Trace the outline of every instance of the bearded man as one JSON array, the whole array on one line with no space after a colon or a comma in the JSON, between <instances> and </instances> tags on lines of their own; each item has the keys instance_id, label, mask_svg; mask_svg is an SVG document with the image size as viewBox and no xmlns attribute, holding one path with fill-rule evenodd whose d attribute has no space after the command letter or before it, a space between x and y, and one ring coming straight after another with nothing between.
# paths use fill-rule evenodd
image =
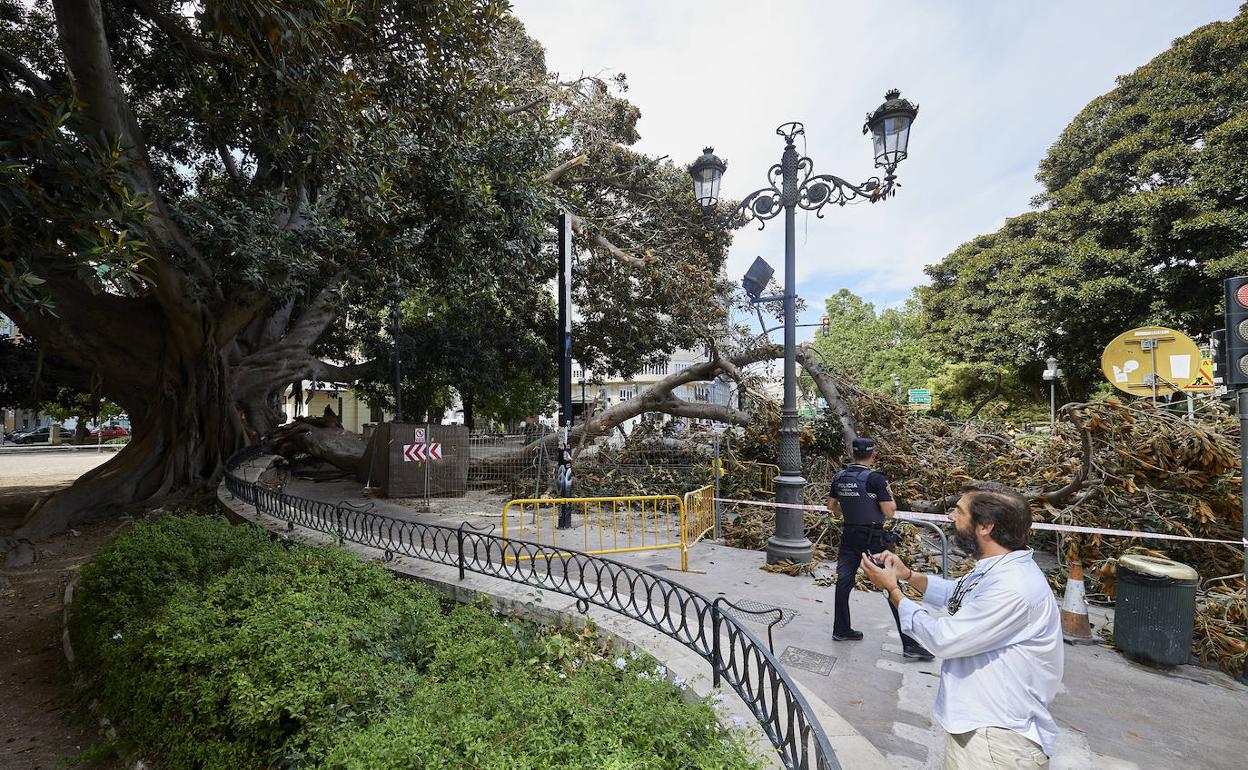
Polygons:
<instances>
[{"instance_id":1,"label":"bearded man","mask_svg":"<svg viewBox=\"0 0 1248 770\"><path fill-rule=\"evenodd\" d=\"M1060 688L1064 657L1059 607L1027 544L1032 519L1026 501L1017 492L1000 484L982 483L965 485L961 499L949 516L955 527L954 541L978 560L973 570L958 581L914 572L890 551L878 556L882 568L864 554L860 566L875 585L885 591L898 611L902 630L943 660L933 717L946 730L945 770L980 768L1048 768L1058 729L1047 707ZM904 596L898 583L907 582L923 594L923 605ZM943 607L948 615L932 614Z\"/></svg>"}]
</instances>

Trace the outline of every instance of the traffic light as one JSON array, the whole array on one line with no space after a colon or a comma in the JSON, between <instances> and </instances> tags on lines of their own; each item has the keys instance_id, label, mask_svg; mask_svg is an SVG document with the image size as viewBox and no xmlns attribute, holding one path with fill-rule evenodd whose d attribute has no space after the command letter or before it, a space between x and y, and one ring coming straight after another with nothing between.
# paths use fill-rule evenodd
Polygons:
<instances>
[{"instance_id":1,"label":"traffic light","mask_svg":"<svg viewBox=\"0 0 1248 770\"><path fill-rule=\"evenodd\" d=\"M1226 351L1224 359L1227 365L1223 376L1224 384L1231 389L1248 386L1248 276L1242 276L1224 280L1225 298L1225 311Z\"/></svg>"},{"instance_id":2,"label":"traffic light","mask_svg":"<svg viewBox=\"0 0 1248 770\"><path fill-rule=\"evenodd\" d=\"M1211 332L1211 345L1213 349L1214 373L1214 385L1225 385L1227 376L1226 341L1226 329L1218 329Z\"/></svg>"}]
</instances>

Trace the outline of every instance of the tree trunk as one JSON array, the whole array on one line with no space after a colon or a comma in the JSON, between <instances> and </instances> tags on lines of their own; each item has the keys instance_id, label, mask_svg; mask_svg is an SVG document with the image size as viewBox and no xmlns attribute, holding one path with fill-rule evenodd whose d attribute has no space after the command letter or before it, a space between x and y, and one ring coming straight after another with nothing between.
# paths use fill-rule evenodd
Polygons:
<instances>
[{"instance_id":1,"label":"tree trunk","mask_svg":"<svg viewBox=\"0 0 1248 770\"><path fill-rule=\"evenodd\" d=\"M843 400L831 374L818 361L813 347L808 343L804 343L796 348L796 360L810 376L828 404L828 408L838 419L841 425L842 437L847 453L857 433L857 428L854 418Z\"/></svg>"},{"instance_id":2,"label":"tree trunk","mask_svg":"<svg viewBox=\"0 0 1248 770\"><path fill-rule=\"evenodd\" d=\"M469 392L462 392L461 396L464 420L464 424L471 432L474 428L474 421L475 419L473 409L473 395Z\"/></svg>"},{"instance_id":3,"label":"tree trunk","mask_svg":"<svg viewBox=\"0 0 1248 770\"><path fill-rule=\"evenodd\" d=\"M222 474L227 457L245 444L242 424L227 392L224 367L220 356L210 352L202 357L183 358L168 352L158 380L150 384L146 399L152 406L143 413L131 413L133 436L131 442L109 461L83 475L71 487L36 503L16 534L31 539L67 529L84 520L127 509L176 504L211 495ZM172 352L178 348L171 344L165 349Z\"/></svg>"}]
</instances>

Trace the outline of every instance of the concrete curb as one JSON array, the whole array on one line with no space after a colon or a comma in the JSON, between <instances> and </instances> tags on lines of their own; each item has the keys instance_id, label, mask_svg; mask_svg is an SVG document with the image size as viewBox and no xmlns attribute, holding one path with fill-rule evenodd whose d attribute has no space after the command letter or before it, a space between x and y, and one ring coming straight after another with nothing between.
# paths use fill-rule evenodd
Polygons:
<instances>
[{"instance_id":1,"label":"concrete curb","mask_svg":"<svg viewBox=\"0 0 1248 770\"><path fill-rule=\"evenodd\" d=\"M702 658L678 642L643 624L592 604L585 615L576 609L576 600L560 593L469 572L461 582L456 567L401 556L385 563L383 551L347 542L343 547L365 560L378 562L403 577L420 580L444 596L466 604L484 598L496 609L539 623L556 623L578 627L590 619L618 650L642 650L666 666L669 679L681 687L687 700L714 698L717 691L722 697L717 707L722 722L747 734L758 756L773 767L782 767L777 754L747 707L732 690L712 688L709 666ZM797 684L829 738L841 766L853 770L884 770L892 767L877 749L825 701L801 683ZM282 539L313 545L338 545L332 535L298 528L287 532L287 522L256 513L255 509L232 496L222 482L218 488L218 500L232 521L258 524ZM238 469L239 475L253 482L268 465L261 456L263 467L251 466Z\"/></svg>"}]
</instances>

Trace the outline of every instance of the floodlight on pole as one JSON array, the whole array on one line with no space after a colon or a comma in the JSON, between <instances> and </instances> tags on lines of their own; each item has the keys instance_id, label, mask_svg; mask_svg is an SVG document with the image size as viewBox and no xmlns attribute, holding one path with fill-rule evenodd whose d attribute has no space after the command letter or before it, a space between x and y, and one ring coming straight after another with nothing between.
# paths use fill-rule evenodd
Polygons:
<instances>
[{"instance_id":1,"label":"floodlight on pole","mask_svg":"<svg viewBox=\"0 0 1248 770\"><path fill-rule=\"evenodd\" d=\"M774 274L774 270L765 259L758 255L742 279L742 287L753 302L759 302L763 291L767 288Z\"/></svg>"}]
</instances>

